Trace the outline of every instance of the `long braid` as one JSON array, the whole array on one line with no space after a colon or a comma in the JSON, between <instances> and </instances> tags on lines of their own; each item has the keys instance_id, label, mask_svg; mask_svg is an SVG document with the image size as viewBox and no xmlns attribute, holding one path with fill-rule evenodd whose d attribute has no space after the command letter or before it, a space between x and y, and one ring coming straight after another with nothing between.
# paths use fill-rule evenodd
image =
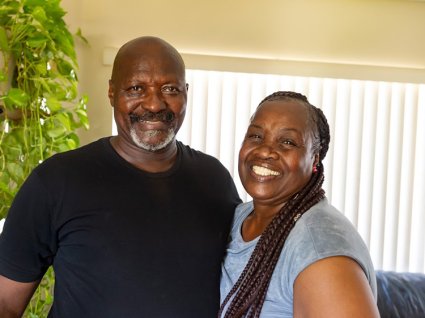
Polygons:
<instances>
[{"instance_id":1,"label":"long braid","mask_svg":"<svg viewBox=\"0 0 425 318\"><path fill-rule=\"evenodd\" d=\"M230 303L224 314L224 318L238 318L244 316L248 318L259 317L273 273L286 240L297 221L305 212L324 198L325 193L322 187L324 179L324 171L322 161L326 155L330 141L329 126L323 112L318 108L310 104L305 96L296 92L280 91L266 97L259 105L267 101L280 100L295 100L305 104L309 112L313 135L313 147L319 154L318 172L314 173L309 181L302 190L289 199L268 225L260 237L248 262L237 281L228 294L221 305L218 317L222 316L226 304Z\"/></svg>"}]
</instances>

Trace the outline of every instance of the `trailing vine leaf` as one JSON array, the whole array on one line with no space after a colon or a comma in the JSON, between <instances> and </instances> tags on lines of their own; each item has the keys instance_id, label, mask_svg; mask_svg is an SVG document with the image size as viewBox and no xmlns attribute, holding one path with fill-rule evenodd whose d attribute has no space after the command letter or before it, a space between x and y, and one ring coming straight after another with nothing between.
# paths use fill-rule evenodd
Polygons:
<instances>
[{"instance_id":1,"label":"trailing vine leaf","mask_svg":"<svg viewBox=\"0 0 425 318\"><path fill-rule=\"evenodd\" d=\"M89 129L87 113L87 96L79 97L77 72L78 66L74 43L74 38L63 19L66 13L61 7L60 0L0 0L0 89L0 219L6 217L12 201L23 182L35 167L53 154L77 148L80 140L75 132L78 128ZM30 302L24 317L46 317L53 298L54 273L50 267ZM86 42L79 28L74 36Z\"/></svg>"},{"instance_id":2,"label":"trailing vine leaf","mask_svg":"<svg viewBox=\"0 0 425 318\"><path fill-rule=\"evenodd\" d=\"M11 108L14 107L22 107L26 105L30 97L29 96L25 91L19 88L10 88L6 95L5 94L4 99L6 106Z\"/></svg>"},{"instance_id":3,"label":"trailing vine leaf","mask_svg":"<svg viewBox=\"0 0 425 318\"><path fill-rule=\"evenodd\" d=\"M6 166L8 172L11 179L18 183L23 181L25 178L24 171L21 165L18 163L9 162Z\"/></svg>"},{"instance_id":4,"label":"trailing vine leaf","mask_svg":"<svg viewBox=\"0 0 425 318\"><path fill-rule=\"evenodd\" d=\"M88 40L84 37L80 28L78 28L76 33L75 34L77 37L81 39L84 43L88 45L89 44Z\"/></svg>"},{"instance_id":5,"label":"trailing vine leaf","mask_svg":"<svg viewBox=\"0 0 425 318\"><path fill-rule=\"evenodd\" d=\"M46 100L46 105L50 111L51 114L53 114L61 110L62 109L62 105L57 98L53 96L48 96Z\"/></svg>"},{"instance_id":6,"label":"trailing vine leaf","mask_svg":"<svg viewBox=\"0 0 425 318\"><path fill-rule=\"evenodd\" d=\"M7 81L8 77L6 71L5 73L3 69L1 69L0 72L0 82L4 82Z\"/></svg>"},{"instance_id":7,"label":"trailing vine leaf","mask_svg":"<svg viewBox=\"0 0 425 318\"><path fill-rule=\"evenodd\" d=\"M4 27L0 27L0 49L4 52L5 52L9 51L9 47L8 40L5 28Z\"/></svg>"}]
</instances>

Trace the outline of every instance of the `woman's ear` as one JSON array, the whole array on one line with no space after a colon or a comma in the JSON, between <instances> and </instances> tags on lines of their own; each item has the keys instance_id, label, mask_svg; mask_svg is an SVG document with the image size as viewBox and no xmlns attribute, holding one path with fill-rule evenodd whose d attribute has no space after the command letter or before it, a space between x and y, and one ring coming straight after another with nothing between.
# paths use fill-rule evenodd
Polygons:
<instances>
[{"instance_id":1,"label":"woman's ear","mask_svg":"<svg viewBox=\"0 0 425 318\"><path fill-rule=\"evenodd\" d=\"M320 161L320 157L319 153L316 153L314 156L314 162L313 164L314 166L318 165Z\"/></svg>"}]
</instances>

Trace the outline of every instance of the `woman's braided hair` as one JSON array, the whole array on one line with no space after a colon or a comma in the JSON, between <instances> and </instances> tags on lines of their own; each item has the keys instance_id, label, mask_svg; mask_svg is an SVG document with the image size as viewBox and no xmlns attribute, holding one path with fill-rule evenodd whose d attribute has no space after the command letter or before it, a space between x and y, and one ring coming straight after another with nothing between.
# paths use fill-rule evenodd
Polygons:
<instances>
[{"instance_id":1,"label":"woman's braided hair","mask_svg":"<svg viewBox=\"0 0 425 318\"><path fill-rule=\"evenodd\" d=\"M230 303L224 314L223 318L254 317L259 317L273 272L278 260L285 242L290 232L301 215L322 199L325 193L322 187L324 176L324 171L322 162L328 150L330 139L329 126L326 117L320 109L310 104L304 95L288 91L278 91L268 96L262 100L258 107L267 101L283 100L298 101L307 107L309 119L309 125L312 131L313 141L313 150L319 153L319 163L317 167L317 173L313 173L311 178L301 191L293 195L271 221L262 234L248 262L237 281L222 303L218 316L221 317L227 303Z\"/></svg>"}]
</instances>

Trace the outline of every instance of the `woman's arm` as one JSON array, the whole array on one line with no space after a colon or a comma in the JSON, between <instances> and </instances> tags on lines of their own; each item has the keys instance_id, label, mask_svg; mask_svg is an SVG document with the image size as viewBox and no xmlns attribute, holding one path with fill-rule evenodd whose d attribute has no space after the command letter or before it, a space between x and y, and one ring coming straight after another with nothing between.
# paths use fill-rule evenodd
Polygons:
<instances>
[{"instance_id":1,"label":"woman's arm","mask_svg":"<svg viewBox=\"0 0 425 318\"><path fill-rule=\"evenodd\" d=\"M320 260L310 265L299 274L294 284L294 317L297 318L329 318L336 317L341 318L348 317L371 318L380 317L377 306L367 279L363 271L357 262L347 257L339 256L337 257L331 257Z\"/></svg>"}]
</instances>

